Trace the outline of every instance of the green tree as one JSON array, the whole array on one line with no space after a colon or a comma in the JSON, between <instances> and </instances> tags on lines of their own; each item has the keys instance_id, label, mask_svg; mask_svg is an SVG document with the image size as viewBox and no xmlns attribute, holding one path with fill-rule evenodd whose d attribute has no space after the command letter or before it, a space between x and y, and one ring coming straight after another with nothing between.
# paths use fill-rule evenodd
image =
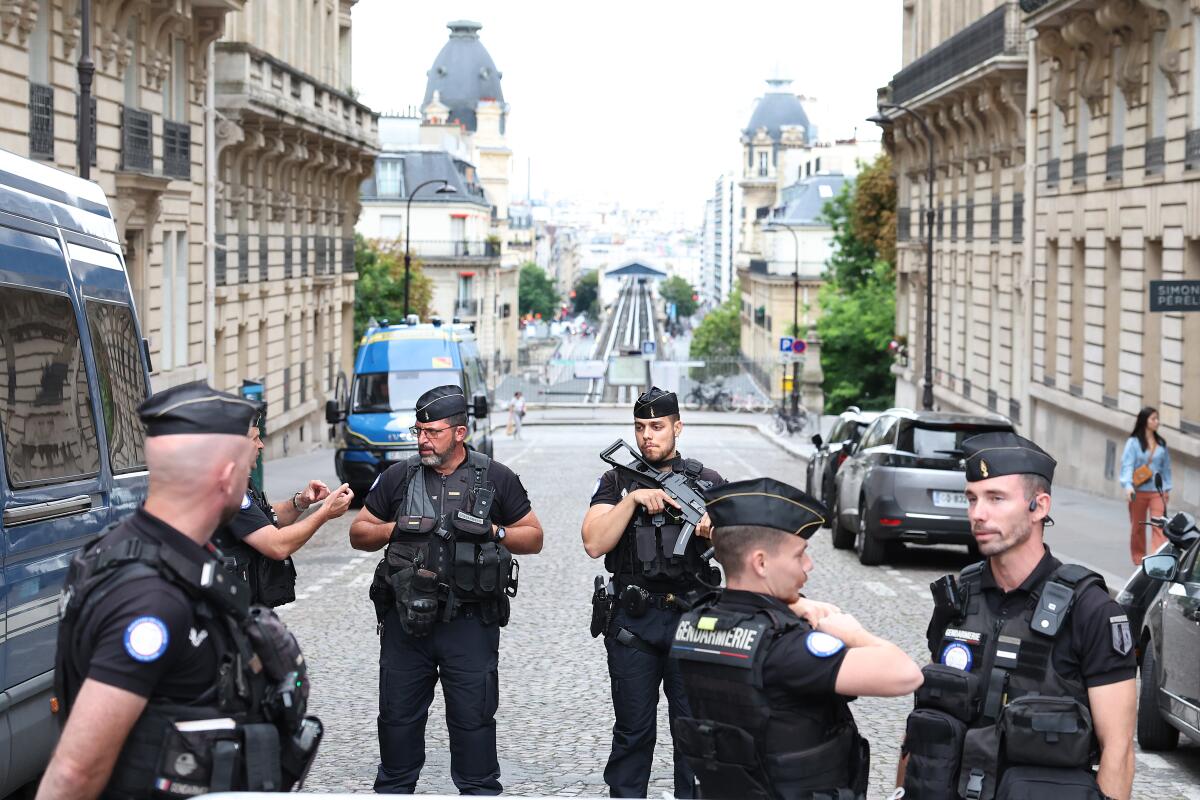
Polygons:
<instances>
[{"instance_id":1,"label":"green tree","mask_svg":"<svg viewBox=\"0 0 1200 800\"><path fill-rule=\"evenodd\" d=\"M661 295L666 302L675 304L678 319L683 319L692 316L697 308L697 303L693 298L695 294L695 288L685 279L677 275L669 278L662 283L659 290Z\"/></svg>"},{"instance_id":2,"label":"green tree","mask_svg":"<svg viewBox=\"0 0 1200 800\"><path fill-rule=\"evenodd\" d=\"M890 370L893 360L887 348L895 329L895 213L896 193L889 156L881 154L873 164L864 167L855 182L846 184L840 193L824 207L824 217L834 230L833 250L819 298L822 313L817 326L821 341L821 361L825 377L826 413L839 413L852 403L866 409L886 408L893 403L895 380Z\"/></svg>"},{"instance_id":3,"label":"green tree","mask_svg":"<svg viewBox=\"0 0 1200 800\"><path fill-rule=\"evenodd\" d=\"M599 276L597 271L592 270L579 277L574 287L573 309L576 314L582 313L587 315L594 320L599 319Z\"/></svg>"},{"instance_id":4,"label":"green tree","mask_svg":"<svg viewBox=\"0 0 1200 800\"><path fill-rule=\"evenodd\" d=\"M404 277L403 246L397 241L366 240L360 235L355 236L355 267L358 277L355 288L355 303L354 320L356 341L363 334L369 319L399 321L404 317ZM423 273L419 259L412 259L410 273L410 311L424 319L428 319L433 292L431 279Z\"/></svg>"},{"instance_id":5,"label":"green tree","mask_svg":"<svg viewBox=\"0 0 1200 800\"><path fill-rule=\"evenodd\" d=\"M735 289L725 302L707 313L693 332L689 352L691 358L708 360L717 362L704 367L704 376L735 373L738 368L736 360L740 355L740 334L741 330L740 315L741 299L740 290Z\"/></svg>"},{"instance_id":6,"label":"green tree","mask_svg":"<svg viewBox=\"0 0 1200 800\"><path fill-rule=\"evenodd\" d=\"M552 319L559 310L559 296L551 280L542 269L532 262L526 262L521 268L519 275L519 310L521 314L541 314L542 319Z\"/></svg>"}]
</instances>

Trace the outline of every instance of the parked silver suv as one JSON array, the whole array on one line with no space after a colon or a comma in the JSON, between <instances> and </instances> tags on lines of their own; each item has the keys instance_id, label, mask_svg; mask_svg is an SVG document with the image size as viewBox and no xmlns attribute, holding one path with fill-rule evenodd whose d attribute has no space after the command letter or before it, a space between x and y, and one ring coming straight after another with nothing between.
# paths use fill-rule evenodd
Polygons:
<instances>
[{"instance_id":1,"label":"parked silver suv","mask_svg":"<svg viewBox=\"0 0 1200 800\"><path fill-rule=\"evenodd\" d=\"M974 544L966 514L965 479L961 458L962 439L981 433L1014 430L1011 421L999 415L980 416L947 412L919 412L895 408L882 413L868 427L848 459L836 473L831 525L835 547L856 549L861 563L870 565L882 563L888 541L921 544Z\"/></svg>"}]
</instances>

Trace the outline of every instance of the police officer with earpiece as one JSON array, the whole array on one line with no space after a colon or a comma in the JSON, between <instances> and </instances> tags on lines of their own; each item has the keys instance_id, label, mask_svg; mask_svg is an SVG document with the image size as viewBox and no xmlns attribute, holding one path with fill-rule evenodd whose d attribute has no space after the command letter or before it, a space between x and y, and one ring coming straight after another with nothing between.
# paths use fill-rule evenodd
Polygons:
<instances>
[{"instance_id":1,"label":"police officer with earpiece","mask_svg":"<svg viewBox=\"0 0 1200 800\"><path fill-rule=\"evenodd\" d=\"M726 588L705 598L681 618L672 640L672 655L682 673L692 713L673 722L677 746L696 772L700 797L757 800L857 800L865 796L869 771L869 745L859 734L848 704L857 696L898 696L912 691L922 682L920 669L899 647L866 631L851 615L799 595L814 565L806 541L826 522L827 512L819 502L795 488L766 477L727 484L706 493L716 557L725 571Z\"/></svg>"},{"instance_id":2,"label":"police officer with earpiece","mask_svg":"<svg viewBox=\"0 0 1200 800\"><path fill-rule=\"evenodd\" d=\"M980 434L962 442L971 529L984 560L932 584L935 606L927 637L933 662L924 668L925 680L907 723L900 774L907 797L937 800L1012 800L1033 797L1129 799L1134 771L1133 737L1136 713L1135 656L1129 623L1121 607L1109 597L1102 578L1084 567L1059 562L1044 544L1044 529L1049 523L1051 485L1056 462L1036 444L1011 432Z\"/></svg>"},{"instance_id":3,"label":"police officer with earpiece","mask_svg":"<svg viewBox=\"0 0 1200 800\"><path fill-rule=\"evenodd\" d=\"M351 546L371 552L387 546L370 591L379 622L381 641L378 725L381 757L374 788L379 793L413 793L424 761L425 724L436 681L441 680L446 706L452 779L462 794L497 795L501 790L496 740L499 629L509 621L509 599L517 594L517 566L512 555L539 553L544 534L520 480L510 469L465 445L468 419L467 400L457 385L434 387L417 399L415 427L419 454L390 467L375 482L350 528Z\"/></svg>"},{"instance_id":4,"label":"police officer with earpiece","mask_svg":"<svg viewBox=\"0 0 1200 800\"><path fill-rule=\"evenodd\" d=\"M692 537L683 556L672 555L683 525L669 513L676 504L663 490L642 487L613 469L600 476L582 526L583 547L592 558L604 557L604 566L612 577L604 599L595 597L593 635L604 634L615 716L611 753L603 775L613 797L646 797L655 743L660 683L666 693L670 719L687 714L687 701L676 665L669 659L670 641L680 615L704 589L719 584L719 572L702 559L708 539ZM721 476L694 459L683 459L675 447L682 430L676 394L653 387L637 399L633 412L635 441L645 460L663 472L670 470L685 475L694 489L706 491L725 482ZM690 767L677 750L674 754L675 797L690 798L694 781ZM710 535L707 516L695 531L701 538Z\"/></svg>"},{"instance_id":5,"label":"police officer with earpiece","mask_svg":"<svg viewBox=\"0 0 1200 800\"><path fill-rule=\"evenodd\" d=\"M237 514L214 534L213 543L221 552L226 568L249 584L251 603L277 607L295 600L296 570L291 556L312 538L325 522L343 516L354 496L346 483L332 491L321 480L310 480L303 490L294 493L289 500L270 504L263 491L250 481ZM247 432L257 454L264 449L257 418ZM322 504L305 517L305 512L318 503Z\"/></svg>"},{"instance_id":6,"label":"police officer with earpiece","mask_svg":"<svg viewBox=\"0 0 1200 800\"><path fill-rule=\"evenodd\" d=\"M100 796L117 799L186 797L227 790L280 791L302 782L322 734L319 721L305 715L308 684L304 660L293 637L269 608L249 606L246 585L224 571L209 541L214 529L238 513L255 453L245 433L259 405L194 382L156 393L138 408L146 429L145 453L150 487L145 504L83 549L72 561L62 599L54 687L66 724L38 791L39 800L86 800Z\"/></svg>"}]
</instances>

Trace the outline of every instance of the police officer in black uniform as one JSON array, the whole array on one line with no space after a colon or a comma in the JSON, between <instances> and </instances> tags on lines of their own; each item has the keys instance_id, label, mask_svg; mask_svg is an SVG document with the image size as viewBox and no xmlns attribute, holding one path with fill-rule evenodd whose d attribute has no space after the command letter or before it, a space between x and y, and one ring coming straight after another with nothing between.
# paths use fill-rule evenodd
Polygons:
<instances>
[{"instance_id":1,"label":"police officer in black uniform","mask_svg":"<svg viewBox=\"0 0 1200 800\"><path fill-rule=\"evenodd\" d=\"M848 703L857 696L896 696L913 691L921 682L921 670L899 647L867 632L854 618L829 605L802 598L799 593L813 567L806 540L825 523L827 512L819 502L795 488L767 477L726 484L707 493L716 556L725 571L727 589L708 596L681 617L673 638L672 653L682 673L692 713L673 724L677 744L697 774L700 797L799 800L849 800L865 796L870 758L866 741L859 736Z\"/></svg>"},{"instance_id":2,"label":"police officer in black uniform","mask_svg":"<svg viewBox=\"0 0 1200 800\"><path fill-rule=\"evenodd\" d=\"M347 483L332 492L324 482L313 479L301 491L295 492L288 501L270 504L262 490L250 481L237 514L213 535L213 544L221 551L226 568L249 584L251 603L277 607L295 600L296 570L291 556L312 538L325 522L343 516L354 496ZM258 454L264 447L257 418L247 434ZM304 517L305 512L317 503L322 503L314 512Z\"/></svg>"},{"instance_id":3,"label":"police officer in black uniform","mask_svg":"<svg viewBox=\"0 0 1200 800\"><path fill-rule=\"evenodd\" d=\"M604 633L615 715L612 749L603 775L613 797L646 797L655 744L660 683L666 695L671 720L689 711L680 676L669 656L670 640L682 611L709 586L719 585L719 573L702 559L708 540L693 537L682 557L670 555L683 526L668 513L675 504L661 489L649 489L624 479L615 468L600 476L582 526L583 544L590 557L604 556L605 569L611 574L610 607L605 624L593 627L593 635ZM724 483L723 477L695 460L682 458L675 445L683 429L676 394L653 387L638 398L633 409L635 441L645 459L662 471L671 470L686 475L693 487L703 492ZM675 797L692 797L693 775L682 755L674 753ZM697 528L699 538L710 535L707 517ZM639 554L653 553L646 561Z\"/></svg>"},{"instance_id":4,"label":"police officer in black uniform","mask_svg":"<svg viewBox=\"0 0 1200 800\"><path fill-rule=\"evenodd\" d=\"M377 479L350 528L351 546L372 552L387 547L370 592L380 622L381 641L378 727L381 757L374 788L379 793L413 793L424 761L424 741L427 713L439 676L445 698L453 781L462 794L495 795L502 791L496 747L497 674L499 630L509 619L509 599L517 592L517 570L512 555L539 553L544 533L519 478L510 469L467 446L467 401L458 385L432 388L417 400L415 428L419 452L406 463L396 463Z\"/></svg>"},{"instance_id":5,"label":"police officer in black uniform","mask_svg":"<svg viewBox=\"0 0 1200 800\"><path fill-rule=\"evenodd\" d=\"M1044 544L1044 529L1049 523L1051 485L1056 461L1034 443L1011 432L975 435L963 442L971 530L984 560L932 584L936 607L927 633L933 663L924 668L926 677L908 721L900 775L908 797L973 799L1045 797L1129 799L1134 771L1133 736L1136 715L1135 658L1129 623L1121 607L1110 599L1102 578L1084 567L1059 562Z\"/></svg>"},{"instance_id":6,"label":"police officer in black uniform","mask_svg":"<svg viewBox=\"0 0 1200 800\"><path fill-rule=\"evenodd\" d=\"M223 571L209 540L214 528L237 513L255 453L245 433L259 406L196 381L155 394L138 409L148 433L145 449L150 490L144 505L89 545L72 561L63 595L55 677L56 695L67 721L38 792L40 800L107 798L171 798L231 789L282 790L301 780L319 742L320 723L304 716L308 687L303 659L294 639L270 609L248 607L246 586Z\"/></svg>"}]
</instances>

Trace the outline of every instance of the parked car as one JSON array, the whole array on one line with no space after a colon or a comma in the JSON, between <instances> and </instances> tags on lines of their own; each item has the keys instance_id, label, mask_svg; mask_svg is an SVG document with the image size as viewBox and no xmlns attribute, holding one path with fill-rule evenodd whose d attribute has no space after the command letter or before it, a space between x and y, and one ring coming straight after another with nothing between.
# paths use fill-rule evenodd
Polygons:
<instances>
[{"instance_id":1,"label":"parked car","mask_svg":"<svg viewBox=\"0 0 1200 800\"><path fill-rule=\"evenodd\" d=\"M865 430L854 451L836 473L831 525L834 547L854 547L862 564L872 565L882 563L888 543L894 542L921 544L961 544L975 548L966 514L965 478L961 446L963 439L982 433L1014 430L1010 421L1004 417L892 409L880 414Z\"/></svg>"},{"instance_id":2,"label":"parked car","mask_svg":"<svg viewBox=\"0 0 1200 800\"><path fill-rule=\"evenodd\" d=\"M809 460L806 475L806 490L810 495L819 499L828 507L832 500L834 488L834 478L837 471L849 455L870 423L878 416L879 412L863 412L852 405L837 418L826 440L817 433L811 438L816 450Z\"/></svg>"},{"instance_id":3,"label":"parked car","mask_svg":"<svg viewBox=\"0 0 1200 800\"><path fill-rule=\"evenodd\" d=\"M53 673L58 627L58 600L72 556L114 521L133 511L145 499L147 483L143 430L136 408L147 397L148 362L113 216L103 192L97 185L0 149L0 569L0 798L37 779L48 762L59 728L52 714Z\"/></svg>"},{"instance_id":4,"label":"parked car","mask_svg":"<svg viewBox=\"0 0 1200 800\"><path fill-rule=\"evenodd\" d=\"M1137 723L1138 742L1144 750L1170 750L1177 746L1181 732L1200 744L1200 534L1191 515L1178 513L1164 530L1174 550L1163 549L1143 561L1142 572L1158 585L1158 591L1147 605L1139 636L1141 680Z\"/></svg>"}]
</instances>

